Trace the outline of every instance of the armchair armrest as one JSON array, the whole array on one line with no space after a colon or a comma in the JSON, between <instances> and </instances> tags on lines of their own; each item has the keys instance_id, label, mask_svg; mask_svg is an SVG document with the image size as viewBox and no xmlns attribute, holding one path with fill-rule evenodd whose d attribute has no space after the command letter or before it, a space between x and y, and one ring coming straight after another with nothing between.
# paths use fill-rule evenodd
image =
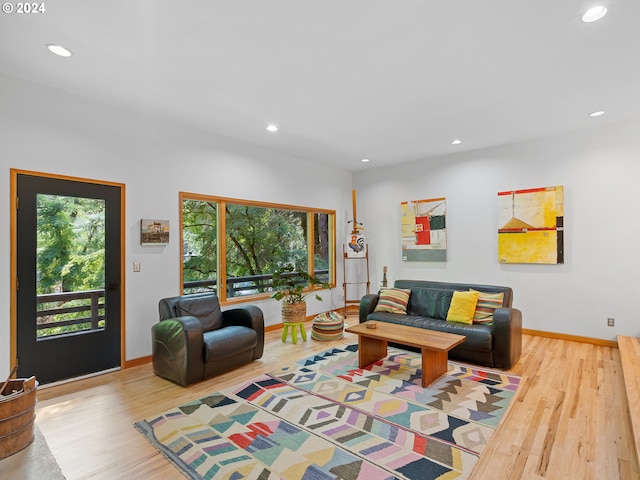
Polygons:
<instances>
[{"instance_id":1,"label":"armchair armrest","mask_svg":"<svg viewBox=\"0 0 640 480\"><path fill-rule=\"evenodd\" d=\"M262 357L264 349L264 325L263 312L259 307L252 305L226 310L222 312L223 326L237 325L246 327L255 330L257 335L257 343L254 352L254 360Z\"/></svg>"},{"instance_id":2,"label":"armchair armrest","mask_svg":"<svg viewBox=\"0 0 640 480\"><path fill-rule=\"evenodd\" d=\"M495 366L499 368L510 369L517 362L521 355L522 347L522 314L518 309L512 308L499 308L494 311L492 330L494 345L493 344Z\"/></svg>"},{"instance_id":3,"label":"armchair armrest","mask_svg":"<svg viewBox=\"0 0 640 480\"><path fill-rule=\"evenodd\" d=\"M183 386L202 380L204 371L203 354L203 330L201 322L193 316L183 316L163 320L152 326L152 355L154 372L158 375L171 380Z\"/></svg>"},{"instance_id":4,"label":"armchair armrest","mask_svg":"<svg viewBox=\"0 0 640 480\"><path fill-rule=\"evenodd\" d=\"M359 312L359 322L362 323L366 321L366 317L371 313L372 313L377 305L379 298L379 294L367 294L362 297L360 301Z\"/></svg>"}]
</instances>

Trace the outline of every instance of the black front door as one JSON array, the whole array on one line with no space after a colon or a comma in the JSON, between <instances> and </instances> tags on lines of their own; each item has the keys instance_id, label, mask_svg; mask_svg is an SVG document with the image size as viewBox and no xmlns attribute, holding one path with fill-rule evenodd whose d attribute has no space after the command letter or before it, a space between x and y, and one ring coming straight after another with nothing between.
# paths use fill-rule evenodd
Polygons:
<instances>
[{"instance_id":1,"label":"black front door","mask_svg":"<svg viewBox=\"0 0 640 480\"><path fill-rule=\"evenodd\" d=\"M19 377L35 375L39 383L43 384L118 367L121 363L121 233L121 186L18 173L16 180L17 204L16 229L17 300L16 305L16 345Z\"/></svg>"}]
</instances>

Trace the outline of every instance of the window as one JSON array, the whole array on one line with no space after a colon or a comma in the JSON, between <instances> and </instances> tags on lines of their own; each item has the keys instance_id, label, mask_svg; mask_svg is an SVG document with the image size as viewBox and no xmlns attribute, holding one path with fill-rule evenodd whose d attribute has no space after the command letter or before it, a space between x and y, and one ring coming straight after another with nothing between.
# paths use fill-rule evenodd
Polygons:
<instances>
[{"instance_id":1,"label":"window","mask_svg":"<svg viewBox=\"0 0 640 480\"><path fill-rule=\"evenodd\" d=\"M222 301L253 295L269 296L272 274L281 267L288 265L311 272L325 283L335 284L335 215L334 211L205 196L181 192L182 264L183 294L216 290Z\"/></svg>"},{"instance_id":2,"label":"window","mask_svg":"<svg viewBox=\"0 0 640 480\"><path fill-rule=\"evenodd\" d=\"M39 339L51 336L105 328L104 282L105 272L105 201L101 199L85 198L37 193L36 198L36 285L37 319L36 334Z\"/></svg>"}]
</instances>

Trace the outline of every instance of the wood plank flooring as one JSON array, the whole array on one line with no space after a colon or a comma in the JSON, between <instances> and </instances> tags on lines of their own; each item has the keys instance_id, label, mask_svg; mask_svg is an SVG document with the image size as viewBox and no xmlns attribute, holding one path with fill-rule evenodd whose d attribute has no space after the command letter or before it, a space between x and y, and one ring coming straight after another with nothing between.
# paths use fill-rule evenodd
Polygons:
<instances>
[{"instance_id":1,"label":"wood plank flooring","mask_svg":"<svg viewBox=\"0 0 640 480\"><path fill-rule=\"evenodd\" d=\"M523 382L509 410L474 470L472 479L508 480L529 479L639 479L640 471L635 453L618 349L613 348L525 335L523 342L523 357L510 372L523 376ZM332 342L302 341L295 345L280 342L280 331L267 332L265 354L262 359L242 368L187 388L180 387L153 375L150 364L42 390L38 393L37 423L68 480L87 479L179 479L184 477L133 428L134 422L279 367L315 352L357 341L356 335L346 334L343 340ZM353 317L346 322L352 324L358 321Z\"/></svg>"}]
</instances>

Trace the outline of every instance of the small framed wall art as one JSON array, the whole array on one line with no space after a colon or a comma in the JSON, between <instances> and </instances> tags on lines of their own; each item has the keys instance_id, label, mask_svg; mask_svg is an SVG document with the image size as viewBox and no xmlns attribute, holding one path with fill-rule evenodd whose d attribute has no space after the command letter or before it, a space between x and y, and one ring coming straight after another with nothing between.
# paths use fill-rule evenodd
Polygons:
<instances>
[{"instance_id":1,"label":"small framed wall art","mask_svg":"<svg viewBox=\"0 0 640 480\"><path fill-rule=\"evenodd\" d=\"M367 252L367 248L366 241L364 235L357 233L353 233L348 236L347 246L346 251L347 257L352 258L366 257Z\"/></svg>"},{"instance_id":2,"label":"small framed wall art","mask_svg":"<svg viewBox=\"0 0 640 480\"><path fill-rule=\"evenodd\" d=\"M165 245L169 243L169 237L170 231L169 224L169 220L140 219L140 245Z\"/></svg>"}]
</instances>

